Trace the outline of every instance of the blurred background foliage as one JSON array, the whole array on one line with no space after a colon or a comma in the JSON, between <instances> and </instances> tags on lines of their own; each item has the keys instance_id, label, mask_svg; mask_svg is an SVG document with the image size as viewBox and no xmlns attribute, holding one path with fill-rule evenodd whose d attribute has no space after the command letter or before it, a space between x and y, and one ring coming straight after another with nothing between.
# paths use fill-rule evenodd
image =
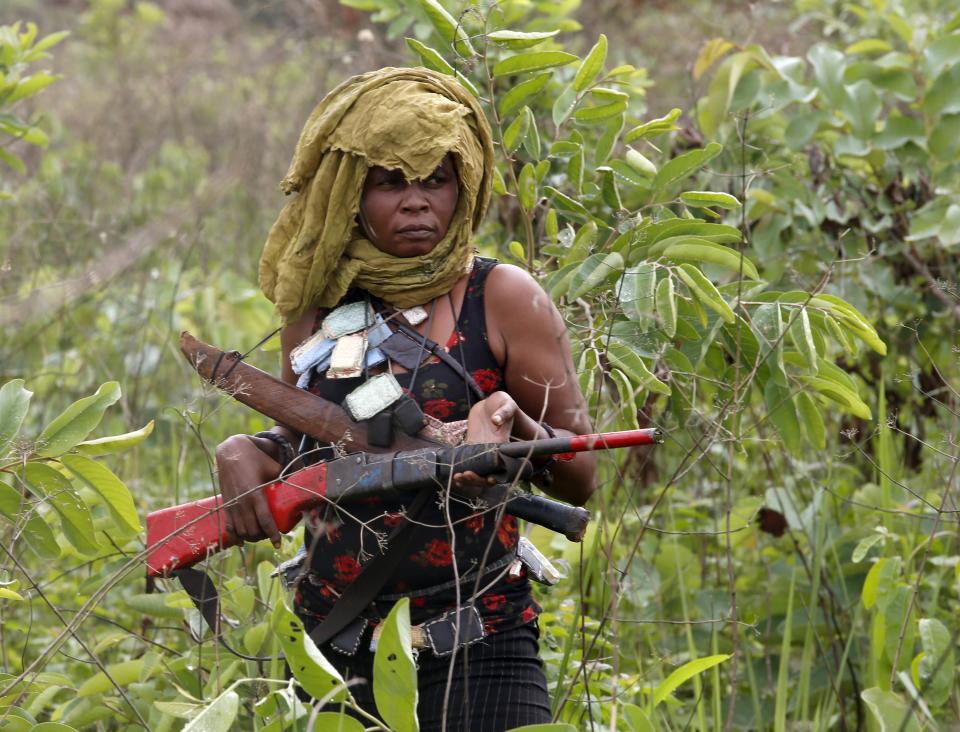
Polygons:
<instances>
[{"instance_id":1,"label":"blurred background foliage","mask_svg":"<svg viewBox=\"0 0 960 732\"><path fill-rule=\"evenodd\" d=\"M278 323L255 283L260 246L283 200L278 187L303 121L321 95L352 72L442 58L494 102L502 185L478 241L483 251L534 270L562 309L577 343L577 364L598 428L661 425L669 443L651 453L606 458L593 528L581 548L534 530L537 543L561 558L569 579L542 597L544 651L557 717L581 729L944 729L960 716L960 690L955 677L960 560L954 496L958 465L960 265L960 15L950 0L727 2L514 1L462 14L467 3L442 1L480 51L474 58L423 3L412 0L235 1L7 0L0 24L22 23L2 39L0 112L0 383L20 378L34 395L20 436L37 436L70 403L114 379L123 389L93 437L156 426L145 443L104 460L126 483L140 513L213 492L209 453L223 435L264 429L266 420L204 389L177 353L176 337L183 328L225 349L247 350ZM283 678L282 666L232 660L210 643L181 592L147 596L138 572L121 576L143 537L114 529L108 507L82 491L96 522L95 547L63 543L56 567L12 542L0 581L21 599L0 595L5 714L90 728L177 727L240 679ZM229 632L251 654L276 651L267 609L277 600L273 549L254 544L216 561L228 617L250 621ZM251 681L241 689L243 725L279 728L303 711L268 684ZM742 252L760 280L715 263L663 254L673 234ZM526 52L572 52L581 58L526 73L496 73L497 63ZM484 41L484 30L563 31L527 50ZM67 616L90 604L79 633L48 654L50 638L64 628L40 592ZM670 698L658 695L675 670L721 654L733 657L689 676ZM264 369L277 370L274 342L249 357ZM44 79L27 95L12 86L18 75ZM45 674L11 683L40 657ZM537 91L508 98L512 89L542 76ZM41 40L62 29L71 35L45 50ZM123 695L85 651L102 658ZM3 540L22 536L23 525L11 523ZM62 515L38 510L55 529Z\"/></svg>"}]
</instances>

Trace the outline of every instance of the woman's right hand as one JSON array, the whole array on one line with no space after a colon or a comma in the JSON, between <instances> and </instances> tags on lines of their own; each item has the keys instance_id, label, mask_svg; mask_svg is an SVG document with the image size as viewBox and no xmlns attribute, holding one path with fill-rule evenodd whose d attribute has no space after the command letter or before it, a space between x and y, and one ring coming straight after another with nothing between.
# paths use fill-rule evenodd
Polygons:
<instances>
[{"instance_id":1,"label":"woman's right hand","mask_svg":"<svg viewBox=\"0 0 960 732\"><path fill-rule=\"evenodd\" d=\"M257 541L268 537L276 548L280 546L281 537L262 491L263 486L277 479L281 472L281 465L257 446L262 442L265 449L271 449L273 444L268 440L247 435L233 435L218 445L215 453L221 493L226 513L226 526L228 531L241 541Z\"/></svg>"}]
</instances>

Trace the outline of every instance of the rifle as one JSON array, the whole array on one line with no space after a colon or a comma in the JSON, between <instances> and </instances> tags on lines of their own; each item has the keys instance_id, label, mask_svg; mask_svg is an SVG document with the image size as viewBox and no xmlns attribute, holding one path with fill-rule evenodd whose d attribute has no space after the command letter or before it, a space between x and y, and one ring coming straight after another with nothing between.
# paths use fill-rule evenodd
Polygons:
<instances>
[{"instance_id":1,"label":"rifle","mask_svg":"<svg viewBox=\"0 0 960 732\"><path fill-rule=\"evenodd\" d=\"M659 443L661 438L657 428L497 444L474 443L455 447L440 446L385 454L355 453L323 463L312 465L282 477L264 488L264 495L279 531L286 533L292 530L305 512L325 502L353 501L374 496L387 496L431 486L444 487L454 473L471 470L480 475L497 475L503 482L498 490L484 490L483 496L506 501L510 513L544 525L566 535L572 542L581 540L590 516L588 511L516 490L507 484L528 469L530 457L552 455L562 457L570 453ZM147 576L166 576L240 542L227 531L221 496L212 496L201 500L151 512L147 518Z\"/></svg>"}]
</instances>

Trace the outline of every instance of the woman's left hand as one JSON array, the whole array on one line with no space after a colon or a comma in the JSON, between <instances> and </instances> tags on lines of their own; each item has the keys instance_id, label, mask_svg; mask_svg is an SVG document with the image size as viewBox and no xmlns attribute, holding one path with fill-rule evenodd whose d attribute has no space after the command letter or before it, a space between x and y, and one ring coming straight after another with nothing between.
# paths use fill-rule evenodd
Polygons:
<instances>
[{"instance_id":1,"label":"woman's left hand","mask_svg":"<svg viewBox=\"0 0 960 732\"><path fill-rule=\"evenodd\" d=\"M503 443L509 440L512 432L514 420L520 410L513 398L505 392L499 390L477 403L471 408L468 418L467 443ZM492 476L480 476L471 470L453 475L453 485L458 488L479 488L494 484L498 481Z\"/></svg>"}]
</instances>

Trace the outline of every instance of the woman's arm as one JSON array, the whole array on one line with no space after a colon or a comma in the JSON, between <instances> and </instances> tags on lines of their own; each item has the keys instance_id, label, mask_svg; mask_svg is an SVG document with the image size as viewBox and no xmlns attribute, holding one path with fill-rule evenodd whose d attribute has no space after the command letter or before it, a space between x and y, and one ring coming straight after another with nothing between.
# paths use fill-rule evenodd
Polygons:
<instances>
[{"instance_id":1,"label":"woman's arm","mask_svg":"<svg viewBox=\"0 0 960 732\"><path fill-rule=\"evenodd\" d=\"M549 424L559 436L591 433L592 428L573 365L569 339L562 317L546 293L527 272L511 265L498 265L488 276L485 293L485 306L488 340L494 354L504 371L507 392L515 401L520 410L514 417L512 436L521 439L542 439L550 436L539 422ZM593 453L578 453L572 461L555 463L551 469L554 484L544 489L556 497L577 505L585 503L595 490L595 457Z\"/></svg>"}]
</instances>

